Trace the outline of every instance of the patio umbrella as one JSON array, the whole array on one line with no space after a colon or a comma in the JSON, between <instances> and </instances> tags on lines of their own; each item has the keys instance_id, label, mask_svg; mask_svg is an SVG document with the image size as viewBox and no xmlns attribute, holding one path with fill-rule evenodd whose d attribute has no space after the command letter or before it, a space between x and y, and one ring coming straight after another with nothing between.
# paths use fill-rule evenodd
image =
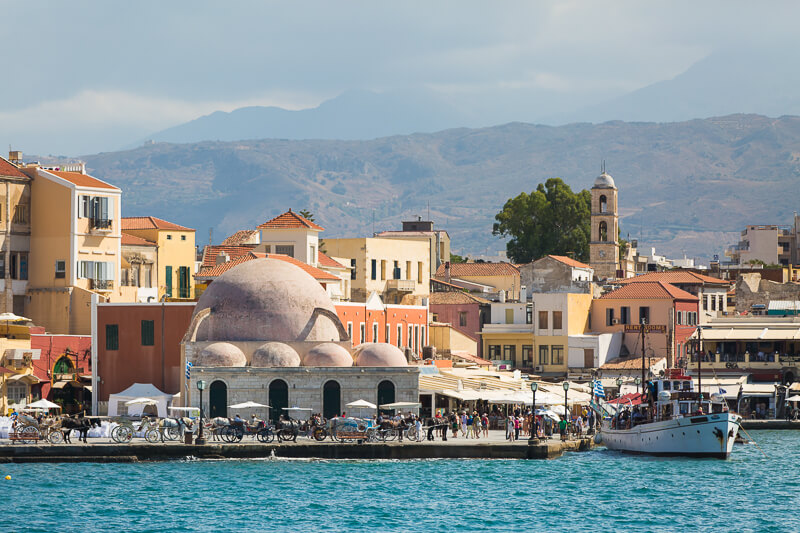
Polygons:
<instances>
[{"instance_id":1,"label":"patio umbrella","mask_svg":"<svg viewBox=\"0 0 800 533\"><path fill-rule=\"evenodd\" d=\"M800 401L800 395L795 395L786 399L787 402L793 402Z\"/></svg>"},{"instance_id":2,"label":"patio umbrella","mask_svg":"<svg viewBox=\"0 0 800 533\"><path fill-rule=\"evenodd\" d=\"M392 403L379 405L381 409L412 409L421 407L422 404L418 402L396 402Z\"/></svg>"},{"instance_id":3,"label":"patio umbrella","mask_svg":"<svg viewBox=\"0 0 800 533\"><path fill-rule=\"evenodd\" d=\"M35 408L48 409L61 408L61 406L45 399L41 399L28 405L27 408Z\"/></svg>"},{"instance_id":4,"label":"patio umbrella","mask_svg":"<svg viewBox=\"0 0 800 533\"><path fill-rule=\"evenodd\" d=\"M354 409L359 409L359 414L363 419L363 409L367 408L368 409L376 409L377 407L376 405L365 400L361 399L349 403L345 405L347 408Z\"/></svg>"},{"instance_id":5,"label":"patio umbrella","mask_svg":"<svg viewBox=\"0 0 800 533\"><path fill-rule=\"evenodd\" d=\"M6 336L8 335L9 329L9 322L29 321L29 319L25 317L19 316L13 313L5 312L7 313L0 313L0 321L6 321Z\"/></svg>"},{"instance_id":6,"label":"patio umbrella","mask_svg":"<svg viewBox=\"0 0 800 533\"><path fill-rule=\"evenodd\" d=\"M260 408L268 408L271 406L251 401L247 401L242 403L231 405L229 405L230 408L235 409Z\"/></svg>"}]
</instances>

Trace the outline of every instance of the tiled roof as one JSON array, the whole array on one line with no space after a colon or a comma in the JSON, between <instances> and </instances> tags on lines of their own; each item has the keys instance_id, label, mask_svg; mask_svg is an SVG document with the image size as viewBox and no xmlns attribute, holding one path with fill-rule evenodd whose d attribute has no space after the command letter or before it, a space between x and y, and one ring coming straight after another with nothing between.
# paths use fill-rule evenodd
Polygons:
<instances>
[{"instance_id":1,"label":"tiled roof","mask_svg":"<svg viewBox=\"0 0 800 533\"><path fill-rule=\"evenodd\" d=\"M484 359L472 354L462 351L451 351L451 357L457 359L461 359L479 365L490 365L493 363L491 361Z\"/></svg>"},{"instance_id":2,"label":"tiled roof","mask_svg":"<svg viewBox=\"0 0 800 533\"><path fill-rule=\"evenodd\" d=\"M549 255L548 257L567 265L576 268L589 269L593 268L591 266L578 261L566 256Z\"/></svg>"},{"instance_id":3,"label":"tiled roof","mask_svg":"<svg viewBox=\"0 0 800 533\"><path fill-rule=\"evenodd\" d=\"M105 182L91 176L87 174L83 174L78 172L67 172L48 170L47 172L81 187L103 188L106 189L119 190L118 188Z\"/></svg>"},{"instance_id":4,"label":"tiled roof","mask_svg":"<svg viewBox=\"0 0 800 533\"><path fill-rule=\"evenodd\" d=\"M225 239L221 243L221 245L231 246L244 244L248 240L250 239L259 232L256 230L240 230Z\"/></svg>"},{"instance_id":5,"label":"tiled roof","mask_svg":"<svg viewBox=\"0 0 800 533\"><path fill-rule=\"evenodd\" d=\"M151 216L145 216L141 217L123 217L121 220L122 230L137 230L156 229L163 230L186 231L196 231L193 229L185 227Z\"/></svg>"},{"instance_id":6,"label":"tiled roof","mask_svg":"<svg viewBox=\"0 0 800 533\"><path fill-rule=\"evenodd\" d=\"M450 277L488 276L498 276L519 275L519 271L516 267L509 263L502 262L492 263L450 263ZM443 278L445 275L445 264L441 264L436 272L436 276Z\"/></svg>"},{"instance_id":7,"label":"tiled roof","mask_svg":"<svg viewBox=\"0 0 800 533\"><path fill-rule=\"evenodd\" d=\"M698 301L697 297L670 284L660 281L658 282L651 282L631 283L624 285L620 288L603 295L600 299L676 299Z\"/></svg>"},{"instance_id":8,"label":"tiled roof","mask_svg":"<svg viewBox=\"0 0 800 533\"><path fill-rule=\"evenodd\" d=\"M611 370L636 369L641 369L642 363L642 357L633 355L625 358L616 358L607 362L601 366L602 369ZM645 363L647 368L651 368L665 359L665 357L660 357L656 358L652 357L645 357Z\"/></svg>"},{"instance_id":9,"label":"tiled roof","mask_svg":"<svg viewBox=\"0 0 800 533\"><path fill-rule=\"evenodd\" d=\"M13 164L4 158L0 157L0 176L16 177L27 178L27 176L23 173Z\"/></svg>"},{"instance_id":10,"label":"tiled roof","mask_svg":"<svg viewBox=\"0 0 800 533\"><path fill-rule=\"evenodd\" d=\"M328 256L324 253L318 250L318 264L325 267L334 268L348 269L350 268L343 265L337 261Z\"/></svg>"},{"instance_id":11,"label":"tiled roof","mask_svg":"<svg viewBox=\"0 0 800 533\"><path fill-rule=\"evenodd\" d=\"M619 281L619 283L624 284L643 282L654 282L661 281L674 284L691 284L700 285L705 284L728 285L731 283L725 280L708 276L685 270L671 270L673 271L656 272L652 272Z\"/></svg>"},{"instance_id":12,"label":"tiled roof","mask_svg":"<svg viewBox=\"0 0 800 533\"><path fill-rule=\"evenodd\" d=\"M224 253L229 256L230 260L247 254L253 250L257 245L240 245L234 246L212 245L205 245L203 253L203 261L202 268L210 268L216 264L217 257L220 253Z\"/></svg>"},{"instance_id":13,"label":"tiled roof","mask_svg":"<svg viewBox=\"0 0 800 533\"><path fill-rule=\"evenodd\" d=\"M490 303L488 300L462 291L452 291L448 292L435 292L430 294L429 299L429 304L434 305L484 304Z\"/></svg>"},{"instance_id":14,"label":"tiled roof","mask_svg":"<svg viewBox=\"0 0 800 533\"><path fill-rule=\"evenodd\" d=\"M197 278L214 278L219 276L225 272L238 265L254 259L263 258L267 258L281 260L298 266L318 281L340 281L340 278L288 256L281 254L267 254L248 251L247 253L233 259L228 262L202 269L194 276Z\"/></svg>"},{"instance_id":15,"label":"tiled roof","mask_svg":"<svg viewBox=\"0 0 800 533\"><path fill-rule=\"evenodd\" d=\"M322 227L294 212L290 208L290 210L258 226L257 229L285 229L306 228L321 231L325 231Z\"/></svg>"},{"instance_id":16,"label":"tiled roof","mask_svg":"<svg viewBox=\"0 0 800 533\"><path fill-rule=\"evenodd\" d=\"M133 235L128 234L123 232L121 235L121 245L147 246L157 246L156 243L152 242L140 237Z\"/></svg>"}]
</instances>

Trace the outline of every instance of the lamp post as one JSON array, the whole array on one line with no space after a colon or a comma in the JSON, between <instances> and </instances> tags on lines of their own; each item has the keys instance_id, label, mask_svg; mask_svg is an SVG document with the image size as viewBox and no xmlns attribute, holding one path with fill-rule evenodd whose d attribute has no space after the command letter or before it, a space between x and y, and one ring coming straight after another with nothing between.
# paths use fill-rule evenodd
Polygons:
<instances>
[{"instance_id":1,"label":"lamp post","mask_svg":"<svg viewBox=\"0 0 800 533\"><path fill-rule=\"evenodd\" d=\"M568 437L569 433L569 422L570 420L568 408L567 394L570 385L568 381L564 381L562 385L565 392L565 418L567 422L566 432Z\"/></svg>"},{"instance_id":2,"label":"lamp post","mask_svg":"<svg viewBox=\"0 0 800 533\"><path fill-rule=\"evenodd\" d=\"M637 377L634 380L635 385L636 383L637 391L637 395L639 392L639 385L642 383L641 378Z\"/></svg>"},{"instance_id":3,"label":"lamp post","mask_svg":"<svg viewBox=\"0 0 800 533\"><path fill-rule=\"evenodd\" d=\"M206 382L203 380L198 380L196 384L198 390L200 394L200 422L198 436L195 441L195 444L200 445L204 445L206 442L203 432L203 391L206 387Z\"/></svg>"},{"instance_id":4,"label":"lamp post","mask_svg":"<svg viewBox=\"0 0 800 533\"><path fill-rule=\"evenodd\" d=\"M538 435L536 429L535 399L535 395L539 385L535 382L533 382L529 385L533 395L532 412L532 418L530 430L529 444L538 444Z\"/></svg>"},{"instance_id":5,"label":"lamp post","mask_svg":"<svg viewBox=\"0 0 800 533\"><path fill-rule=\"evenodd\" d=\"M616 427L619 428L619 417L621 405L621 387L623 380L621 376L617 378L616 382L618 389L617 401L616 412Z\"/></svg>"}]
</instances>

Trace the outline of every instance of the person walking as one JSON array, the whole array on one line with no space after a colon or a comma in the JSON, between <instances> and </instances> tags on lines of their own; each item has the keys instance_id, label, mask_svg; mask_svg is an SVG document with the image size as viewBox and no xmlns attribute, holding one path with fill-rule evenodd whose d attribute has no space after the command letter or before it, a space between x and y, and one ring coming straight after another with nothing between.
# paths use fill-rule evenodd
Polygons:
<instances>
[{"instance_id":1,"label":"person walking","mask_svg":"<svg viewBox=\"0 0 800 533\"><path fill-rule=\"evenodd\" d=\"M519 437L522 425L521 417L517 416L514 417L514 418L515 440L519 440Z\"/></svg>"},{"instance_id":2,"label":"person walking","mask_svg":"<svg viewBox=\"0 0 800 533\"><path fill-rule=\"evenodd\" d=\"M477 411L473 413L473 430L474 438L479 439L481 430L481 420L480 416Z\"/></svg>"},{"instance_id":3,"label":"person walking","mask_svg":"<svg viewBox=\"0 0 800 533\"><path fill-rule=\"evenodd\" d=\"M514 440L514 423L513 416L509 416L507 419L506 424L507 440L511 441L512 443Z\"/></svg>"},{"instance_id":4,"label":"person walking","mask_svg":"<svg viewBox=\"0 0 800 533\"><path fill-rule=\"evenodd\" d=\"M486 438L488 438L489 434L488 432L489 428L489 422L488 413L484 412L481 418L481 423L485 439Z\"/></svg>"}]
</instances>

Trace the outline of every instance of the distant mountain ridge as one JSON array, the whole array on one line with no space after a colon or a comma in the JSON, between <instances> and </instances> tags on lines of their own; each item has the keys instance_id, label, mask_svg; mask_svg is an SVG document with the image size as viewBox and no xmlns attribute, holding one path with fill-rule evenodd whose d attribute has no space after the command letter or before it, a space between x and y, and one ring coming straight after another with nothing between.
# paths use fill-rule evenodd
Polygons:
<instances>
[{"instance_id":1,"label":"distant mountain ridge","mask_svg":"<svg viewBox=\"0 0 800 533\"><path fill-rule=\"evenodd\" d=\"M216 242L238 229L251 228L289 208L311 210L325 230L323 237L368 235L375 231L399 228L401 219L415 215L427 216L428 207L437 227L450 231L455 252L484 253L504 248L502 241L490 235L493 218L508 198L532 189L549 177L560 176L575 189L590 188L604 159L619 188L622 233L641 240L640 246L657 246L659 253L697 255L719 253L747 223L788 223L800 200L800 117L730 116L666 124L613 122L555 127L518 123L479 129L459 128L436 133L395 136L366 141L306 140L259 140L181 144L157 143L126 151L84 156L91 173L123 188L124 215L153 215L198 229L198 243L206 243L205 232L213 226Z\"/></svg>"}]
</instances>

